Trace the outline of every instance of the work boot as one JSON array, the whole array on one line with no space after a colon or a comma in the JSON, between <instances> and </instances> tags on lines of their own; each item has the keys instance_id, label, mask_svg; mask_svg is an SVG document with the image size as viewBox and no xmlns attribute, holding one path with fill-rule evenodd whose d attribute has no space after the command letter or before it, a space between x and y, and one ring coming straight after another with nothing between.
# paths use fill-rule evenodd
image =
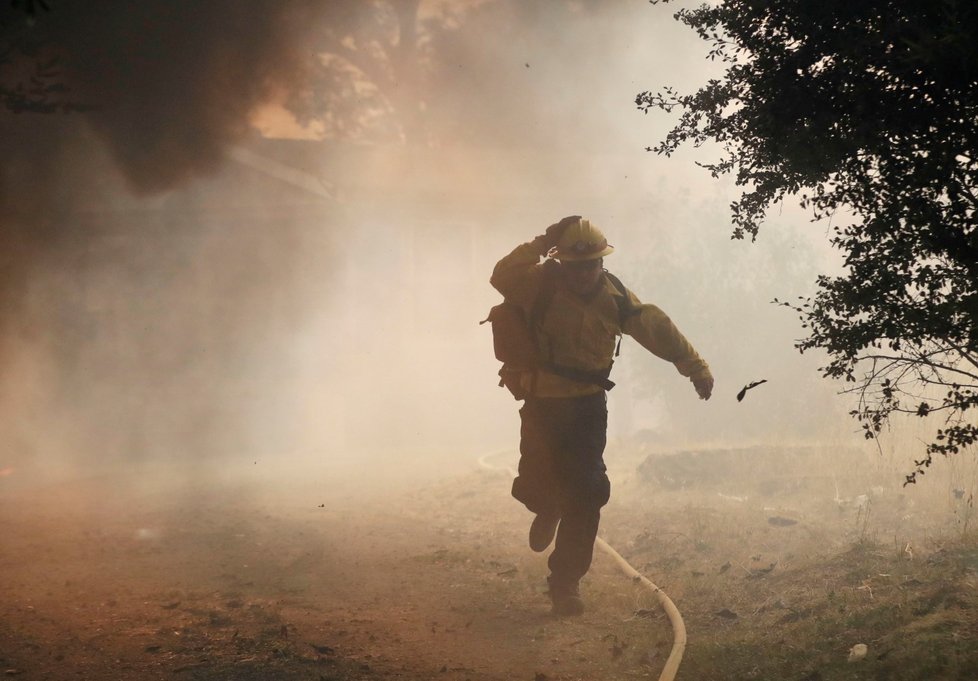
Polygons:
<instances>
[{"instance_id":1,"label":"work boot","mask_svg":"<svg viewBox=\"0 0 978 681\"><path fill-rule=\"evenodd\" d=\"M578 585L576 583L567 585L554 582L553 577L548 577L549 590L549 594L552 604L551 614L559 617L576 616L583 614L585 609L582 599L580 598Z\"/></svg>"},{"instance_id":2,"label":"work boot","mask_svg":"<svg viewBox=\"0 0 978 681\"><path fill-rule=\"evenodd\" d=\"M537 514L531 524L529 532L529 545L532 550L536 552L542 552L548 548L554 538L558 524L560 520L559 516L547 514Z\"/></svg>"}]
</instances>

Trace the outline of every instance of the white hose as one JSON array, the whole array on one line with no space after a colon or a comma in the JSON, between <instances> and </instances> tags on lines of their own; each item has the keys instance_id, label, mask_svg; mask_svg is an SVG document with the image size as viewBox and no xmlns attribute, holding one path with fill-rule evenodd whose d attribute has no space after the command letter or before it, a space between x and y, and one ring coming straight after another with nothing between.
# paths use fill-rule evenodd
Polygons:
<instances>
[{"instance_id":1,"label":"white hose","mask_svg":"<svg viewBox=\"0 0 978 681\"><path fill-rule=\"evenodd\" d=\"M687 640L685 624L678 609L669 597L660 588L630 565L615 549L599 536L596 540L596 545L612 558L623 572L632 579L640 582L655 594L656 598L668 617L674 632L674 639L671 651L660 674L659 681L673 681L677 674L684 652ZM509 454L508 450L485 455L477 459L480 467L490 470L504 470L514 477L519 474L508 466L498 466L488 463L489 459L501 454Z\"/></svg>"}]
</instances>

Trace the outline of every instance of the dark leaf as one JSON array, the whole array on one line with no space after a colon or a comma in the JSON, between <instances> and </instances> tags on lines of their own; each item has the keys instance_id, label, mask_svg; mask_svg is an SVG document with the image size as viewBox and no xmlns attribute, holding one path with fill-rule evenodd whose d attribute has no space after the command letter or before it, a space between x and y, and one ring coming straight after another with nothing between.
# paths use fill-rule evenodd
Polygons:
<instances>
[{"instance_id":1,"label":"dark leaf","mask_svg":"<svg viewBox=\"0 0 978 681\"><path fill-rule=\"evenodd\" d=\"M742 401L745 396L747 391L757 386L767 382L767 379L763 379L761 380L752 382L742 388L738 393L736 397L738 402Z\"/></svg>"}]
</instances>

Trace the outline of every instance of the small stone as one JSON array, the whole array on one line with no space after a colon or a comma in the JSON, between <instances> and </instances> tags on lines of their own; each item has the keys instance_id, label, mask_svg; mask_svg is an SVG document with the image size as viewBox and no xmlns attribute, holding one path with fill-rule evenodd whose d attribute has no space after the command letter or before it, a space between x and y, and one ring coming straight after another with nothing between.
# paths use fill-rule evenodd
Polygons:
<instances>
[{"instance_id":1,"label":"small stone","mask_svg":"<svg viewBox=\"0 0 978 681\"><path fill-rule=\"evenodd\" d=\"M848 662L851 663L863 660L868 655L868 646L865 644L859 643L861 644L856 644L849 650L848 657Z\"/></svg>"}]
</instances>

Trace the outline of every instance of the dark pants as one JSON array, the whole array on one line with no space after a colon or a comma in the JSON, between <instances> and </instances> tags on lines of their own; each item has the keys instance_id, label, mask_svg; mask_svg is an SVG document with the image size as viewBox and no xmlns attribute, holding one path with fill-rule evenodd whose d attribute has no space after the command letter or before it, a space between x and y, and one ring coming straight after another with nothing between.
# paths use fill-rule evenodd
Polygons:
<instances>
[{"instance_id":1,"label":"dark pants","mask_svg":"<svg viewBox=\"0 0 978 681\"><path fill-rule=\"evenodd\" d=\"M555 547L548 562L551 572L551 585L574 586L590 567L602 507L607 503L610 496L610 484L603 459L607 428L606 394L601 392L593 395L571 398L529 398L521 409L521 433L519 474L513 483L512 494L533 513L559 516L561 520L557 533Z\"/></svg>"}]
</instances>

